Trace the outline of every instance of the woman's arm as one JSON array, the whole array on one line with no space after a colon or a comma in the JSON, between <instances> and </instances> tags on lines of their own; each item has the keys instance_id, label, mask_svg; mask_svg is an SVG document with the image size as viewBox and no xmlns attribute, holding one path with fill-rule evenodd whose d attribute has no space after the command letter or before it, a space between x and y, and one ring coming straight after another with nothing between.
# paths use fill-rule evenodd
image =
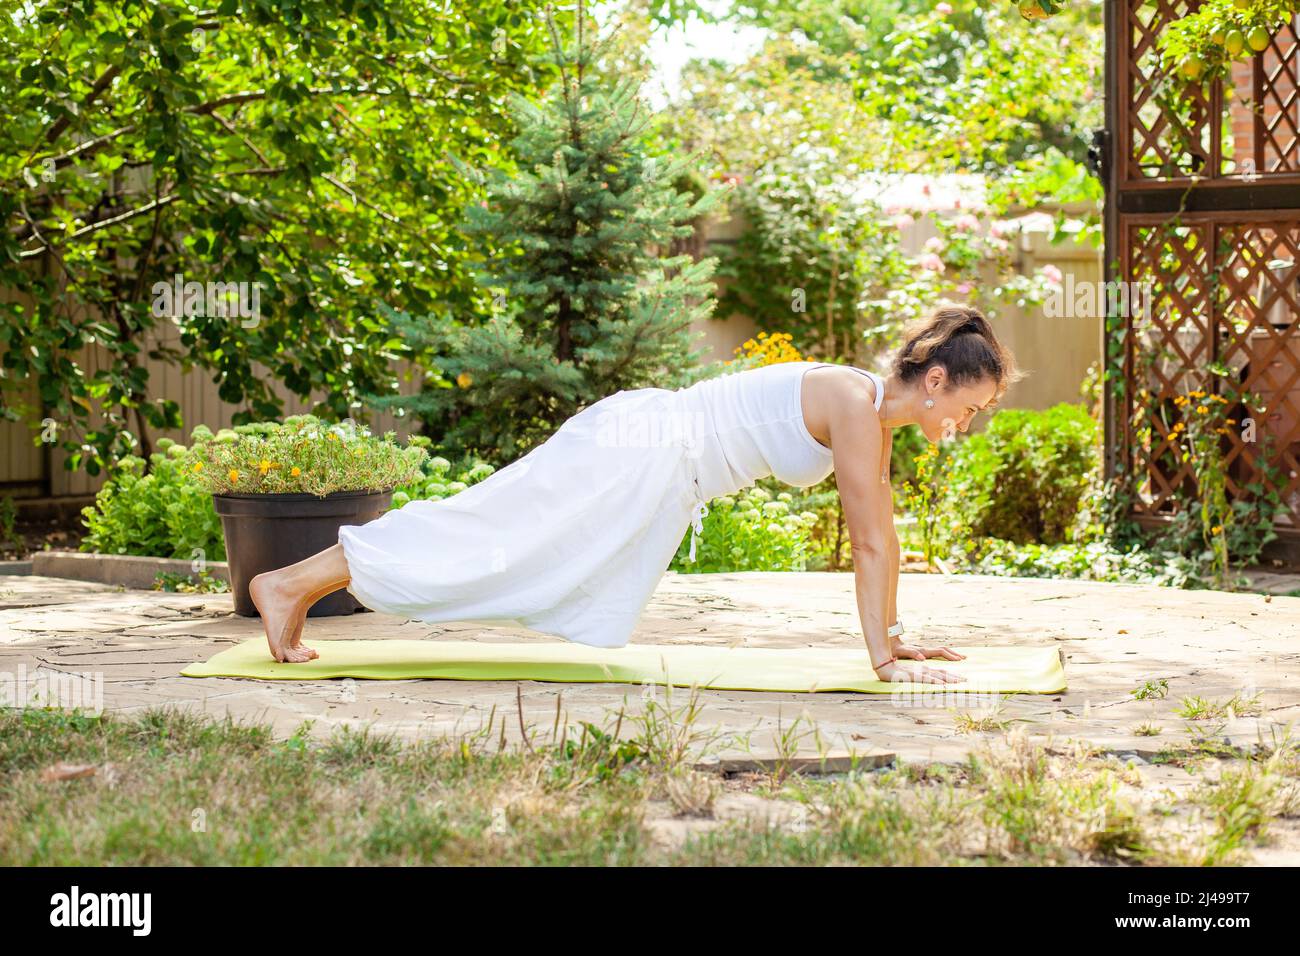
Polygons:
<instances>
[{"instance_id":1,"label":"woman's arm","mask_svg":"<svg viewBox=\"0 0 1300 956\"><path fill-rule=\"evenodd\" d=\"M897 594L901 560L901 550L893 519L892 487L886 479L880 499L888 531L886 548L890 561L889 589L886 616L887 628L898 621L897 606ZM881 472L882 478L888 478L891 459L892 441L892 432L886 429L883 441ZM901 638L893 637L889 640L892 655L894 648L902 643Z\"/></svg>"},{"instance_id":2,"label":"woman's arm","mask_svg":"<svg viewBox=\"0 0 1300 956\"><path fill-rule=\"evenodd\" d=\"M883 430L866 381L858 377L858 382L844 383L844 399L830 404L828 425L837 487L845 517L854 567L856 596L863 634L873 666L886 661L892 656L887 635L890 592L891 561L888 542L893 520L885 518L889 485L880 481L883 445Z\"/></svg>"},{"instance_id":3,"label":"woman's arm","mask_svg":"<svg viewBox=\"0 0 1300 956\"><path fill-rule=\"evenodd\" d=\"M843 396L829 405L828 422L837 485L849 535L854 567L856 597L864 638L872 665L882 680L900 679L938 683L960 680L955 674L924 668L904 669L895 663L884 664L893 654L887 632L895 598L899 552L892 514L892 493L888 482L881 480L882 473L887 475L886 438L872 397L864 380L844 384Z\"/></svg>"}]
</instances>

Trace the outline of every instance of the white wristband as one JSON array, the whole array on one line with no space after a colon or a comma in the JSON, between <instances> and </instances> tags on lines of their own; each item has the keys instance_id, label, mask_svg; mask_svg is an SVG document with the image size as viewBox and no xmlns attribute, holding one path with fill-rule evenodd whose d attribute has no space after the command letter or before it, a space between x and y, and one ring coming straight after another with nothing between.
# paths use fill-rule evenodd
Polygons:
<instances>
[{"instance_id":1,"label":"white wristband","mask_svg":"<svg viewBox=\"0 0 1300 956\"><path fill-rule=\"evenodd\" d=\"M893 637L900 636L903 632L903 627L900 620L893 625L889 627L887 632L888 636Z\"/></svg>"}]
</instances>

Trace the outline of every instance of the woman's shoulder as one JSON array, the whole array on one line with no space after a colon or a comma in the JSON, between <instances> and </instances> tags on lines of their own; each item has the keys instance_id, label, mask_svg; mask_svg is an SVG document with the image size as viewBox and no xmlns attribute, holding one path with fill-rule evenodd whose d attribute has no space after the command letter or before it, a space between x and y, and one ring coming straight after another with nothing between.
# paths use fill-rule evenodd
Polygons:
<instances>
[{"instance_id":1,"label":"woman's shoulder","mask_svg":"<svg viewBox=\"0 0 1300 956\"><path fill-rule=\"evenodd\" d=\"M827 383L823 387L831 390L839 396L846 398L865 396L875 407L877 403L878 391L882 388L883 380L880 376L865 369L850 365L837 363L814 363L820 366L815 375L810 374L809 378L814 381Z\"/></svg>"}]
</instances>

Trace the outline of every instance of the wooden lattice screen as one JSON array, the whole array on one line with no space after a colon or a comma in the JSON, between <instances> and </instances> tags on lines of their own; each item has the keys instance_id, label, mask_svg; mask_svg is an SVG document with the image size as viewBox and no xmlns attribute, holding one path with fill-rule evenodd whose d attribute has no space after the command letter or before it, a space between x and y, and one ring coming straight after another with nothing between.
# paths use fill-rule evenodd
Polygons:
<instances>
[{"instance_id":1,"label":"wooden lattice screen","mask_svg":"<svg viewBox=\"0 0 1300 956\"><path fill-rule=\"evenodd\" d=\"M1222 436L1229 497L1248 501L1247 484L1262 482L1275 490L1287 508L1277 523L1281 548L1293 559L1300 556L1300 18L1278 30L1267 50L1235 65L1229 79L1204 85L1162 68L1155 40L1169 23L1198 8L1200 0L1111 0L1107 4L1107 128L1100 153L1107 190L1107 278L1138 284L1148 293L1142 307L1108 320L1107 348L1124 367L1123 387L1107 398L1107 471L1129 476L1135 496L1135 516L1144 523L1158 523L1195 498L1195 480L1171 433L1190 407L1177 400L1198 391L1231 397L1233 427Z\"/></svg>"}]
</instances>

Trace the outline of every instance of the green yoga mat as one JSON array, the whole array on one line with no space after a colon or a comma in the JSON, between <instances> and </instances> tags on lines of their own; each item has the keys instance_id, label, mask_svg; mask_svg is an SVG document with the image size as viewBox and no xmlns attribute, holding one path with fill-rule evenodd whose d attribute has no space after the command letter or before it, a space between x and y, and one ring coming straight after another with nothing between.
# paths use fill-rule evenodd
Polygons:
<instances>
[{"instance_id":1,"label":"green yoga mat","mask_svg":"<svg viewBox=\"0 0 1300 956\"><path fill-rule=\"evenodd\" d=\"M1056 647L984 647L954 648L967 657L957 662L932 659L926 663L967 677L967 682L946 684L890 683L878 680L869 665L865 648L768 648L630 644L621 648L595 648L568 642L490 643L432 640L308 640L321 657L303 664L278 663L271 658L264 639L257 638L218 653L208 661L187 666L180 674L189 677L239 677L270 680L314 680L330 678L396 679L519 680L570 683L649 683L712 689L790 692L853 692L887 694L906 692L1058 693L1067 689L1061 658Z\"/></svg>"}]
</instances>

